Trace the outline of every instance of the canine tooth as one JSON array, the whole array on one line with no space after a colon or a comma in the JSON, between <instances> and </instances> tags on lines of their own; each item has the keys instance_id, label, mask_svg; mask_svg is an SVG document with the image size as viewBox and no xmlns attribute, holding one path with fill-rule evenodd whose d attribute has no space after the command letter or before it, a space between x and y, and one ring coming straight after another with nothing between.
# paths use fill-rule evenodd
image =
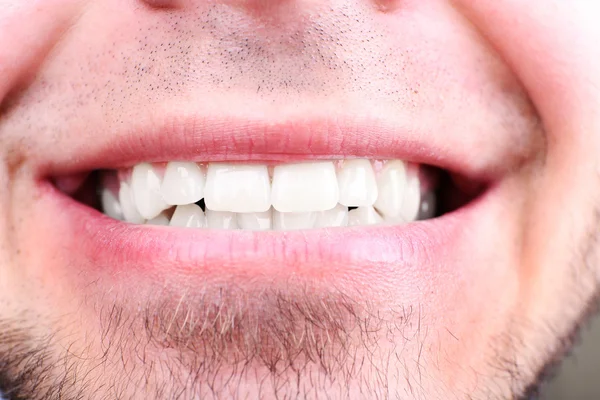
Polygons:
<instances>
[{"instance_id":1,"label":"canine tooth","mask_svg":"<svg viewBox=\"0 0 600 400\"><path fill-rule=\"evenodd\" d=\"M335 168L332 162L317 162L309 163L279 165L274 168L272 190L272 205L278 212L300 212L323 211L334 208L338 202L339 194Z\"/></svg>"},{"instance_id":2,"label":"canine tooth","mask_svg":"<svg viewBox=\"0 0 600 400\"><path fill-rule=\"evenodd\" d=\"M423 220L430 219L434 217L436 212L436 196L434 192L428 192L422 195L420 208L418 218L419 220Z\"/></svg>"},{"instance_id":3,"label":"canine tooth","mask_svg":"<svg viewBox=\"0 0 600 400\"><path fill-rule=\"evenodd\" d=\"M354 159L344 161L341 167L337 172L337 180L339 188L339 203L346 206L358 207L359 206L372 206L377 199L378 193L376 178L370 161L366 159Z\"/></svg>"},{"instance_id":4,"label":"canine tooth","mask_svg":"<svg viewBox=\"0 0 600 400\"><path fill-rule=\"evenodd\" d=\"M148 225L167 226L171 223L170 222L169 218L164 212L159 214L159 215L152 219L145 222Z\"/></svg>"},{"instance_id":5,"label":"canine tooth","mask_svg":"<svg viewBox=\"0 0 600 400\"><path fill-rule=\"evenodd\" d=\"M408 178L405 192L404 197L402 203L402 208L401 215L405 222L412 222L417 219L421 202L421 196L420 181L417 174L410 174Z\"/></svg>"},{"instance_id":6,"label":"canine tooth","mask_svg":"<svg viewBox=\"0 0 600 400\"><path fill-rule=\"evenodd\" d=\"M402 216L402 205L407 186L407 168L405 162L398 160L393 160L384 165L377 179L378 191L378 196L374 206L386 218L394 219Z\"/></svg>"},{"instance_id":7,"label":"canine tooth","mask_svg":"<svg viewBox=\"0 0 600 400\"><path fill-rule=\"evenodd\" d=\"M108 216L114 219L120 220L124 219L123 211L120 203L116 196L112 192L111 190L104 188L101 193L101 200L103 212Z\"/></svg>"},{"instance_id":8,"label":"canine tooth","mask_svg":"<svg viewBox=\"0 0 600 400\"><path fill-rule=\"evenodd\" d=\"M270 230L272 227L272 209L267 210L269 211L258 213L241 213L237 214L237 221L239 228L243 229L254 230Z\"/></svg>"},{"instance_id":9,"label":"canine tooth","mask_svg":"<svg viewBox=\"0 0 600 400\"><path fill-rule=\"evenodd\" d=\"M162 181L150 163L139 163L132 169L131 184L134 201L139 212L145 219L151 219L155 217L161 212L168 207L163 198L160 190Z\"/></svg>"},{"instance_id":10,"label":"canine tooth","mask_svg":"<svg viewBox=\"0 0 600 400\"><path fill-rule=\"evenodd\" d=\"M198 205L194 204L189 204L185 205L181 205L177 206L171 218L170 224L171 226L191 228L200 228L204 227L205 223L205 216L203 211Z\"/></svg>"},{"instance_id":11,"label":"canine tooth","mask_svg":"<svg viewBox=\"0 0 600 400\"><path fill-rule=\"evenodd\" d=\"M317 216L315 224L315 228L332 227L340 227L348 225L348 207L338 204L335 208L317 213Z\"/></svg>"},{"instance_id":12,"label":"canine tooth","mask_svg":"<svg viewBox=\"0 0 600 400\"><path fill-rule=\"evenodd\" d=\"M208 167L205 195L206 208L215 211L227 211L239 213L265 212L271 207L271 187L267 165L247 165L216 163L211 163Z\"/></svg>"},{"instance_id":13,"label":"canine tooth","mask_svg":"<svg viewBox=\"0 0 600 400\"><path fill-rule=\"evenodd\" d=\"M140 215L134 202L132 189L127 182L121 182L119 192L119 199L125 220L131 223L140 224L144 223L145 219Z\"/></svg>"},{"instance_id":14,"label":"canine tooth","mask_svg":"<svg viewBox=\"0 0 600 400\"><path fill-rule=\"evenodd\" d=\"M316 220L316 213L312 212L293 212L285 213L274 211L273 214L273 228L277 230L286 230L309 229L313 228L315 224Z\"/></svg>"},{"instance_id":15,"label":"canine tooth","mask_svg":"<svg viewBox=\"0 0 600 400\"><path fill-rule=\"evenodd\" d=\"M370 207L359 207L348 212L348 226L368 225L372 225L382 223L383 219L377 212L374 208L369 206Z\"/></svg>"},{"instance_id":16,"label":"canine tooth","mask_svg":"<svg viewBox=\"0 0 600 400\"><path fill-rule=\"evenodd\" d=\"M198 164L191 162L169 162L166 167L160 191L165 202L170 205L182 205L195 203L204 197L204 190L205 178L203 172Z\"/></svg>"},{"instance_id":17,"label":"canine tooth","mask_svg":"<svg viewBox=\"0 0 600 400\"><path fill-rule=\"evenodd\" d=\"M205 214L206 214L207 227L211 229L238 229L238 226L236 214L231 212L227 212L215 211L207 209Z\"/></svg>"}]
</instances>

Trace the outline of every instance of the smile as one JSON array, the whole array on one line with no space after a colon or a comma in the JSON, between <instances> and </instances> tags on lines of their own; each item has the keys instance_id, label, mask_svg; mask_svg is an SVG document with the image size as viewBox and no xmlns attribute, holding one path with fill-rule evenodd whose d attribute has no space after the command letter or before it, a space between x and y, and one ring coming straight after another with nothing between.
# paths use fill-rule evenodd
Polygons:
<instances>
[{"instance_id":1,"label":"smile","mask_svg":"<svg viewBox=\"0 0 600 400\"><path fill-rule=\"evenodd\" d=\"M397 138L383 130L377 146L370 146L365 140L349 141L334 154L329 146L337 140L335 135L326 136L314 128L295 132L296 136L283 136L288 129L280 129L257 141L258 131L245 131L232 146L224 135L198 136L194 144L171 141L168 131L158 130L154 135L135 133L119 142L82 153L81 157L48 167L57 171L42 187L46 198L53 201L57 217L62 217L75 254L98 261L97 265L112 268L154 271L152 276L183 275L196 278L217 272L224 274L243 267L244 273L299 272L310 275L317 269L333 272L348 268L360 271L402 265L424 265L431 254L438 254L460 237L457 233L486 196L484 173L472 178L462 170L459 157L440 154L432 156L429 150L398 145ZM146 142L135 151L128 141L143 137ZM309 153L301 144L302 139L313 142ZM202 154L191 154L190 148L203 148Z\"/></svg>"}]
</instances>

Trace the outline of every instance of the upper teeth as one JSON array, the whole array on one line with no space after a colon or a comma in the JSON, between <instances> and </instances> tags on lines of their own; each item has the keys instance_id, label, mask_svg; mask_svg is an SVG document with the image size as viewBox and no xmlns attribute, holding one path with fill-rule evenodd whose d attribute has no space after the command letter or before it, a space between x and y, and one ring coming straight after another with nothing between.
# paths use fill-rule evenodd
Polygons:
<instances>
[{"instance_id":1,"label":"upper teeth","mask_svg":"<svg viewBox=\"0 0 600 400\"><path fill-rule=\"evenodd\" d=\"M102 201L105 212L112 217L134 223L169 224L177 226L225 229L301 229L319 227L375 224L383 221L406 222L415 220L421 210L421 190L419 176L415 168L399 160L372 163L365 158L334 162L330 161L278 165L274 167L256 164L211 163L204 165L191 162L168 162L166 166L141 163L132 168L130 179L122 179L118 198L105 188L102 194ZM201 198L205 201L206 213L196 204ZM349 212L347 207L359 207ZM372 165L379 166L377 172Z\"/></svg>"}]
</instances>

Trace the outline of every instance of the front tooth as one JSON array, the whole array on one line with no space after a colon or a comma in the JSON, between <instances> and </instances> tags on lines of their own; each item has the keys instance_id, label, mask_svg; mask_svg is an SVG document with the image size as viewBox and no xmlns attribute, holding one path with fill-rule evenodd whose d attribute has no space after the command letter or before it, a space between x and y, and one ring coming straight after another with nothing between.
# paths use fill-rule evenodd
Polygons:
<instances>
[{"instance_id":1,"label":"front tooth","mask_svg":"<svg viewBox=\"0 0 600 400\"><path fill-rule=\"evenodd\" d=\"M169 162L166 167L161 188L161 194L166 203L170 205L182 205L195 203L204 197L204 190L205 178L203 172L198 164L191 162Z\"/></svg>"},{"instance_id":2,"label":"front tooth","mask_svg":"<svg viewBox=\"0 0 600 400\"><path fill-rule=\"evenodd\" d=\"M155 217L161 212L168 207L162 197L161 190L161 180L151 164L147 163L140 163L133 168L131 179L131 185L133 193L133 197L137 208L140 214L146 219L151 219Z\"/></svg>"},{"instance_id":3,"label":"front tooth","mask_svg":"<svg viewBox=\"0 0 600 400\"><path fill-rule=\"evenodd\" d=\"M351 207L366 206L372 206L376 201L378 194L377 184L374 171L369 160L365 159L356 159L344 161L342 166L337 173L337 178L339 189L339 203L343 205Z\"/></svg>"},{"instance_id":4,"label":"front tooth","mask_svg":"<svg viewBox=\"0 0 600 400\"><path fill-rule=\"evenodd\" d=\"M402 203L402 208L401 215L405 222L412 222L416 220L418 216L421 202L421 196L420 181L417 174L411 174L408 179L404 196Z\"/></svg>"},{"instance_id":5,"label":"front tooth","mask_svg":"<svg viewBox=\"0 0 600 400\"><path fill-rule=\"evenodd\" d=\"M338 202L339 194L335 168L332 162L309 163L280 165L274 167L272 190L272 205L278 212L300 212L323 211L334 208Z\"/></svg>"},{"instance_id":6,"label":"front tooth","mask_svg":"<svg viewBox=\"0 0 600 400\"><path fill-rule=\"evenodd\" d=\"M146 222L147 225L168 226L170 223L169 217L163 212L159 214L159 215L152 219L147 221Z\"/></svg>"},{"instance_id":7,"label":"front tooth","mask_svg":"<svg viewBox=\"0 0 600 400\"><path fill-rule=\"evenodd\" d=\"M227 212L215 211L207 209L206 214L207 227L211 229L238 229L238 226L236 214L231 212Z\"/></svg>"},{"instance_id":8,"label":"front tooth","mask_svg":"<svg viewBox=\"0 0 600 400\"><path fill-rule=\"evenodd\" d=\"M216 163L211 163L208 167L205 195L206 208L215 211L227 211L239 213L258 213L267 211L271 204L271 191L269 175L267 166L259 165L247 165Z\"/></svg>"},{"instance_id":9,"label":"front tooth","mask_svg":"<svg viewBox=\"0 0 600 400\"><path fill-rule=\"evenodd\" d=\"M384 217L389 219L402 218L402 206L407 184L407 170L406 165L403 161L395 160L385 164L377 179L378 191L378 196L374 206Z\"/></svg>"},{"instance_id":10,"label":"front tooth","mask_svg":"<svg viewBox=\"0 0 600 400\"><path fill-rule=\"evenodd\" d=\"M339 203L336 207L330 210L319 212L316 219L315 228L334 227L340 227L348 225L348 208L340 204Z\"/></svg>"},{"instance_id":11,"label":"front tooth","mask_svg":"<svg viewBox=\"0 0 600 400\"><path fill-rule=\"evenodd\" d=\"M348 226L368 225L372 225L382 223L383 219L377 212L373 207L359 207L348 212Z\"/></svg>"},{"instance_id":12,"label":"front tooth","mask_svg":"<svg viewBox=\"0 0 600 400\"><path fill-rule=\"evenodd\" d=\"M181 205L177 206L171 218L170 225L175 227L196 228L200 228L204 227L205 223L205 216L203 211L198 205L194 204L190 204L186 205Z\"/></svg>"},{"instance_id":13,"label":"front tooth","mask_svg":"<svg viewBox=\"0 0 600 400\"><path fill-rule=\"evenodd\" d=\"M112 192L110 189L104 188L101 193L101 198L102 208L105 214L113 219L122 220L124 219L123 211L120 203L116 196Z\"/></svg>"},{"instance_id":14,"label":"front tooth","mask_svg":"<svg viewBox=\"0 0 600 400\"><path fill-rule=\"evenodd\" d=\"M285 213L274 211L273 216L273 225L274 229L279 230L288 230L307 229L311 229L315 226L316 218L316 213L312 212L293 212Z\"/></svg>"},{"instance_id":15,"label":"front tooth","mask_svg":"<svg viewBox=\"0 0 600 400\"><path fill-rule=\"evenodd\" d=\"M134 202L132 189L127 182L121 182L119 192L119 202L120 202L124 217L127 222L138 224L144 223L145 219L141 216Z\"/></svg>"},{"instance_id":16,"label":"front tooth","mask_svg":"<svg viewBox=\"0 0 600 400\"><path fill-rule=\"evenodd\" d=\"M258 213L241 213L237 214L237 221L239 228L243 229L254 230L270 230L272 227L272 209L267 210L269 211Z\"/></svg>"}]
</instances>

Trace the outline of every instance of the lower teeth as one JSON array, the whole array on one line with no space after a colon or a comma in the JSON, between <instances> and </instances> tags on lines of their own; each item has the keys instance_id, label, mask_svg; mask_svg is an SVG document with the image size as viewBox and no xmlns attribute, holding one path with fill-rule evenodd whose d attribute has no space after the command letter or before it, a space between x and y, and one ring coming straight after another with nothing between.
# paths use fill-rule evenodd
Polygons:
<instances>
[{"instance_id":1,"label":"lower teeth","mask_svg":"<svg viewBox=\"0 0 600 400\"><path fill-rule=\"evenodd\" d=\"M271 208L266 212L258 213L238 213L203 210L199 205L195 204L176 206L168 208L152 219L145 220L131 207L126 210L114 195L105 189L102 194L103 213L112 218L138 224L192 228L200 228L234 230L238 229L247 230L287 230L310 229L333 227L362 226L388 224L399 224L433 218L435 211L435 194L431 193L424 194L420 205L418 217L408 220L401 218L385 218L373 207L348 207L338 204L335 208L326 211L301 213L291 212L279 212Z\"/></svg>"}]
</instances>

